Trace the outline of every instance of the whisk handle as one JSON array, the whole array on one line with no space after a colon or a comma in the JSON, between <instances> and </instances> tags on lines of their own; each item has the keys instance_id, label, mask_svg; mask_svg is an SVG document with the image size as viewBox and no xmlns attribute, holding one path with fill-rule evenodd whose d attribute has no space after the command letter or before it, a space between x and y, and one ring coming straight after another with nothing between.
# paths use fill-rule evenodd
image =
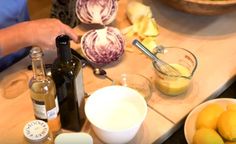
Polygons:
<instances>
[{"instance_id":1,"label":"whisk handle","mask_svg":"<svg viewBox=\"0 0 236 144\"><path fill-rule=\"evenodd\" d=\"M159 61L159 59L151 52L140 42L136 39L131 43L140 49L141 50L147 55L155 61Z\"/></svg>"}]
</instances>

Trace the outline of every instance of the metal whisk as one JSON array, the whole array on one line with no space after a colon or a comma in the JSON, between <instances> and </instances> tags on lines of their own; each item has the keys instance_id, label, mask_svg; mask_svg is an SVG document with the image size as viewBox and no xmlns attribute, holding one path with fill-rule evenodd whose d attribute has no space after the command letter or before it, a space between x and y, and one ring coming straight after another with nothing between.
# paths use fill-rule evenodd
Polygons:
<instances>
[{"instance_id":1,"label":"metal whisk","mask_svg":"<svg viewBox=\"0 0 236 144\"><path fill-rule=\"evenodd\" d=\"M170 65L162 60L158 58L151 52L140 42L136 39L133 41L133 45L135 45L137 47L148 56L155 61L158 67L162 72L168 74L166 75L179 76L181 75L180 72Z\"/></svg>"}]
</instances>

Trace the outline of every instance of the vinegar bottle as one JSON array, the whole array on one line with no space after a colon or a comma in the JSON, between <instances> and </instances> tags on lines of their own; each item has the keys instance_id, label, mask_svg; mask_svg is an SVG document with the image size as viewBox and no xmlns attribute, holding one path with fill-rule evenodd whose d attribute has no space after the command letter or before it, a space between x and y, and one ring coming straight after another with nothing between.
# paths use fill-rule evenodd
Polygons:
<instances>
[{"instance_id":1,"label":"vinegar bottle","mask_svg":"<svg viewBox=\"0 0 236 144\"><path fill-rule=\"evenodd\" d=\"M30 81L29 84L31 98L33 103L34 113L36 119L42 120L47 122L52 133L55 135L60 131L61 127L59 112L58 101L56 96L56 92L55 85L52 79L45 74L44 66L42 58L43 54L42 50L38 47L33 47L30 52L30 56L32 60L33 76Z\"/></svg>"},{"instance_id":2,"label":"vinegar bottle","mask_svg":"<svg viewBox=\"0 0 236 144\"><path fill-rule=\"evenodd\" d=\"M52 69L52 76L55 82L57 91L57 95L59 103L60 112L62 128L69 130L76 131L80 131L84 122L85 118L84 109L84 92L83 83L82 70L82 66L79 60L72 56L70 48L69 37L65 35L61 35L56 38L57 53L57 57L53 64Z\"/></svg>"}]
</instances>

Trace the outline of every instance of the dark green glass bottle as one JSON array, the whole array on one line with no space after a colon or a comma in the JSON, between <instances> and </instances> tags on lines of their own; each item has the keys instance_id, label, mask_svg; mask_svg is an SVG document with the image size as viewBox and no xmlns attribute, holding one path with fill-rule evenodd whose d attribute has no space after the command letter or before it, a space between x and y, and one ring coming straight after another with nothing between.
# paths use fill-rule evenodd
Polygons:
<instances>
[{"instance_id":1,"label":"dark green glass bottle","mask_svg":"<svg viewBox=\"0 0 236 144\"><path fill-rule=\"evenodd\" d=\"M62 128L69 130L78 131L80 131L85 119L84 108L84 90L83 85L82 66L79 60L73 57L71 53L70 46L69 37L65 35L61 35L56 38L57 53L57 57L55 61L53 63L51 73L52 71L52 77L56 85L56 91L57 97L58 97Z\"/></svg>"}]
</instances>

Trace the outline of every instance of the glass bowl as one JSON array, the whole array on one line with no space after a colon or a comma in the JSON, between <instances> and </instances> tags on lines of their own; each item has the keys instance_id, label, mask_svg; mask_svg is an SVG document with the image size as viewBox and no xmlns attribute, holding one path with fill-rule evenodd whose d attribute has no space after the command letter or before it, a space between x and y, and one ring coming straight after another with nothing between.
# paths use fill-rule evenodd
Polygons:
<instances>
[{"instance_id":1,"label":"glass bowl","mask_svg":"<svg viewBox=\"0 0 236 144\"><path fill-rule=\"evenodd\" d=\"M130 74L123 73L125 74L121 74L118 78L117 76L114 80L114 84L117 85L119 85L129 87L138 91L145 99L147 101L149 100L152 94L152 86L150 80L146 77L142 75L138 74L134 74L128 73Z\"/></svg>"}]
</instances>

